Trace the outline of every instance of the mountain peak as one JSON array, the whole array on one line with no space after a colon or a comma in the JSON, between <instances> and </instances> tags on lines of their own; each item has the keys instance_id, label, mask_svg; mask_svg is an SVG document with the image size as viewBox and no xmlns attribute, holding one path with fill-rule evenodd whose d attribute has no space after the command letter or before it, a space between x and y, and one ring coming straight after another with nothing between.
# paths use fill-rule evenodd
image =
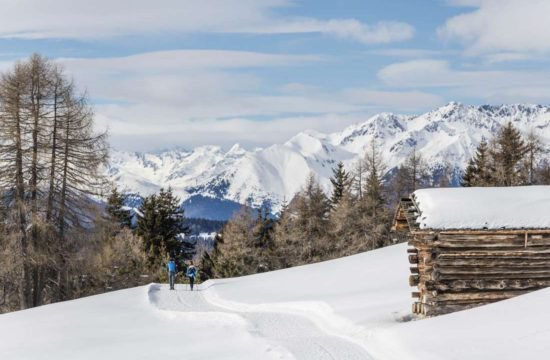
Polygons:
<instances>
[{"instance_id":1,"label":"mountain peak","mask_svg":"<svg viewBox=\"0 0 550 360\"><path fill-rule=\"evenodd\" d=\"M283 199L291 199L303 184L309 174L314 173L325 189L330 190L330 177L334 166L341 160L350 171L357 160L362 158L373 141L377 142L389 171L403 163L413 146L429 165L432 172L436 174L447 164L451 165L455 183L482 138L491 138L506 122L513 121L517 128L526 133L535 127L550 154L550 107L535 105L491 105L471 106L451 101L446 105L424 114L415 116L386 113L377 114L360 123L347 127L340 132L325 134L312 130L302 131L283 144L248 151L237 144L225 153L219 146L203 146L171 156L142 153L136 154L114 152L109 172L120 187L145 194L155 191L162 186L171 186L183 200L196 195L209 196L244 203L250 198L255 206L270 201L275 212Z\"/></svg>"}]
</instances>

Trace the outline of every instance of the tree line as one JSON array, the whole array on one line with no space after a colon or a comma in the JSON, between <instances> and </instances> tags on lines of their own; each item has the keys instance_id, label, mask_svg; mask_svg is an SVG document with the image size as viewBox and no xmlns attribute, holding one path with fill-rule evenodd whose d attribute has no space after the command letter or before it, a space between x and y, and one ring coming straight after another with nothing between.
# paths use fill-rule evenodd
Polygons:
<instances>
[{"instance_id":1,"label":"tree line","mask_svg":"<svg viewBox=\"0 0 550 360\"><path fill-rule=\"evenodd\" d=\"M461 182L461 186L503 186L536 185L550 184L550 163L541 140L533 130L525 136L509 121L491 140L483 139L478 146L474 155L469 161Z\"/></svg>"},{"instance_id":2,"label":"tree line","mask_svg":"<svg viewBox=\"0 0 550 360\"><path fill-rule=\"evenodd\" d=\"M390 234L394 200L393 191L403 192L411 190L420 186L422 161L416 152L410 156L399 171L400 175L398 182L395 176L391 180L386 177L387 169L378 145L373 142L362 159L359 160L352 171L347 171L341 162L335 166L331 180L332 192L329 197L314 175L309 176L301 191L288 203L284 203L277 218L269 216L270 210L265 208L254 211L244 208L226 224L213 250L202 254L200 265L201 274L206 278L235 276L279 269L336 258L374 249L394 243L393 238Z\"/></svg>"},{"instance_id":3,"label":"tree line","mask_svg":"<svg viewBox=\"0 0 550 360\"><path fill-rule=\"evenodd\" d=\"M394 213L398 200L419 188L451 186L450 164L445 164L438 172L438 177L429 171L426 162L414 147L404 162L391 172L388 172L378 145L373 141L361 160L355 165L353 171L347 172L342 163L337 164L331 177L332 193L329 197L313 175L309 177L303 188L288 204L284 204L278 218L268 217L266 210L258 210L256 214L243 208L224 228L213 250L202 254L201 265L205 277L223 277L250 274L332 259L374 249L401 241L396 234L390 233ZM541 141L532 131L525 136L509 122L489 141L484 139L479 145L462 176L461 186L506 186L550 184L550 163Z\"/></svg>"}]
</instances>

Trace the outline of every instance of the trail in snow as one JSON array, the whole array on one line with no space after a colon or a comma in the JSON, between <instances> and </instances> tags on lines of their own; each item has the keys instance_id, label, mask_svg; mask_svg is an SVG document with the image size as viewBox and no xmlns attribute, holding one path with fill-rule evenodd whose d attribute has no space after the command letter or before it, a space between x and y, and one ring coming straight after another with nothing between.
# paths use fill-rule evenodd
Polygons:
<instances>
[{"instance_id":1,"label":"trail in snow","mask_svg":"<svg viewBox=\"0 0 550 360\"><path fill-rule=\"evenodd\" d=\"M149 292L149 299L153 305L162 310L174 312L211 313L217 312L237 315L246 320L249 325L249 332L273 343L274 347L287 349L290 354L286 355L281 355L281 359L316 360L335 359L364 360L371 359L367 352L360 346L344 338L326 333L318 327L308 317L277 311L276 306L270 312L269 305L263 306L263 311L247 311L247 306L231 308L217 305L208 300L202 291L189 291L188 287L182 285L176 286L176 291L170 291L166 285L151 285Z\"/></svg>"}]
</instances>

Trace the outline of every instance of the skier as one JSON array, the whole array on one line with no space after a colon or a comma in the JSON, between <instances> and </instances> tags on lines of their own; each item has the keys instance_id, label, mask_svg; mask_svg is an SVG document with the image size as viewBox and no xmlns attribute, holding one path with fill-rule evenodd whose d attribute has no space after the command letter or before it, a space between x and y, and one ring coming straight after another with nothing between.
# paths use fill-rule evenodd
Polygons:
<instances>
[{"instance_id":1,"label":"skier","mask_svg":"<svg viewBox=\"0 0 550 360\"><path fill-rule=\"evenodd\" d=\"M190 264L187 269L186 276L189 277L191 291L193 291L194 282L197 270L192 261L190 261Z\"/></svg>"},{"instance_id":2,"label":"skier","mask_svg":"<svg viewBox=\"0 0 550 360\"><path fill-rule=\"evenodd\" d=\"M170 258L170 260L167 265L168 274L170 286L170 290L174 290L175 276L177 270L177 266L173 258Z\"/></svg>"}]
</instances>

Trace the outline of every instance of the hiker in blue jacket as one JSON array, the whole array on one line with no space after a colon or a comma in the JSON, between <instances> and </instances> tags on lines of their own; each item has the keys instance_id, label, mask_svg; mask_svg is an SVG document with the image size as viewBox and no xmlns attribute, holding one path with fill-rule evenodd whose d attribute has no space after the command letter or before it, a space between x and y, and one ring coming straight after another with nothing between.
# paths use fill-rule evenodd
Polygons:
<instances>
[{"instance_id":1,"label":"hiker in blue jacket","mask_svg":"<svg viewBox=\"0 0 550 360\"><path fill-rule=\"evenodd\" d=\"M196 267L194 266L192 261L190 261L190 265L188 267L186 272L186 276L189 277L191 291L193 291L194 282L197 271Z\"/></svg>"},{"instance_id":2,"label":"hiker in blue jacket","mask_svg":"<svg viewBox=\"0 0 550 360\"><path fill-rule=\"evenodd\" d=\"M177 266L173 258L171 258L167 265L168 274L170 286L170 290L174 290L175 277L177 270Z\"/></svg>"}]
</instances>

